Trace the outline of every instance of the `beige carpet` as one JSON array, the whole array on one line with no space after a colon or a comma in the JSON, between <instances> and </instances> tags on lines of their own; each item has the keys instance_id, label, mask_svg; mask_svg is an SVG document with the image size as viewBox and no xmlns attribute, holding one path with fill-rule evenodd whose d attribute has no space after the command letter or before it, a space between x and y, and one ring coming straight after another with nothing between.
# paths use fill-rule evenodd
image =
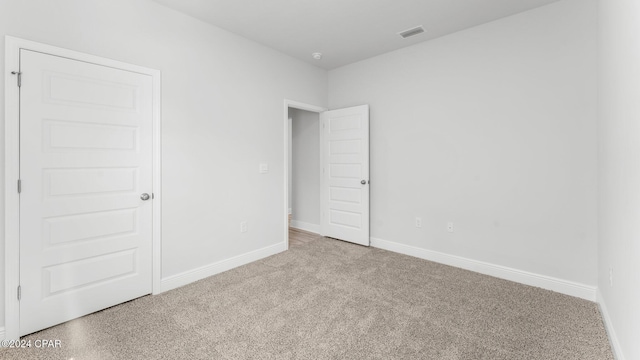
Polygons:
<instances>
[{"instance_id":1,"label":"beige carpet","mask_svg":"<svg viewBox=\"0 0 640 360\"><path fill-rule=\"evenodd\" d=\"M293 248L289 251L157 296L147 296L28 336L24 340L57 339L63 341L60 349L0 350L1 359L370 359L560 359L564 360L613 359L600 314L595 303L373 248L366 248L334 240L322 239Z\"/></svg>"}]
</instances>

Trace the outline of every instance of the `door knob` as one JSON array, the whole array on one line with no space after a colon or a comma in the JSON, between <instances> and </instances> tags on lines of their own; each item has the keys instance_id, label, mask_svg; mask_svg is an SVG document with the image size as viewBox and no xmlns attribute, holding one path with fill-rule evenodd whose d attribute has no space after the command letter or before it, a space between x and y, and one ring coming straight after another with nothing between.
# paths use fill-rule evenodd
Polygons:
<instances>
[{"instance_id":1,"label":"door knob","mask_svg":"<svg viewBox=\"0 0 640 360\"><path fill-rule=\"evenodd\" d=\"M364 185L367 183L366 180L361 180L361 184Z\"/></svg>"},{"instance_id":2,"label":"door knob","mask_svg":"<svg viewBox=\"0 0 640 360\"><path fill-rule=\"evenodd\" d=\"M146 201L150 199L150 195L148 193L144 193L139 197L144 201Z\"/></svg>"}]
</instances>

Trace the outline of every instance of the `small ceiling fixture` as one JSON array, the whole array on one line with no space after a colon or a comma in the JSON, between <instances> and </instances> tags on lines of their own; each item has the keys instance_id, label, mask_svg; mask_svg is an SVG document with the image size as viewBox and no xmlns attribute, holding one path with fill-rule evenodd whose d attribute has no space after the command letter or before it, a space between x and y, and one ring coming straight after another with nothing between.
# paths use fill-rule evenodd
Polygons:
<instances>
[{"instance_id":1,"label":"small ceiling fixture","mask_svg":"<svg viewBox=\"0 0 640 360\"><path fill-rule=\"evenodd\" d=\"M424 28L420 25L415 27L402 31L398 33L403 39L420 34L425 32Z\"/></svg>"},{"instance_id":2,"label":"small ceiling fixture","mask_svg":"<svg viewBox=\"0 0 640 360\"><path fill-rule=\"evenodd\" d=\"M314 52L313 54L312 52L312 57L316 60L321 60L323 55L321 54L323 53L318 52Z\"/></svg>"}]
</instances>

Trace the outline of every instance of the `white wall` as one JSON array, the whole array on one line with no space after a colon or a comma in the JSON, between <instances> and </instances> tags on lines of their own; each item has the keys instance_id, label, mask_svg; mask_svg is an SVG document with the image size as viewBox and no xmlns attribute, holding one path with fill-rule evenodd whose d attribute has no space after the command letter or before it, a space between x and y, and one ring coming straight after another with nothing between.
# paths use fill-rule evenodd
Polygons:
<instances>
[{"instance_id":1,"label":"white wall","mask_svg":"<svg viewBox=\"0 0 640 360\"><path fill-rule=\"evenodd\" d=\"M596 4L594 0L565 0L451 35L329 71L329 107L337 108L368 103L371 108L371 235L375 238L587 285L593 294L597 280L596 139L596 52ZM454 222L455 233L446 232L447 221ZM423 228L415 228L415 216L422 217Z\"/></svg>"},{"instance_id":2,"label":"white wall","mask_svg":"<svg viewBox=\"0 0 640 360\"><path fill-rule=\"evenodd\" d=\"M639 215L640 211L640 13L640 3L636 0L599 0L599 65L599 169L599 263L598 282L601 304L619 359L640 359L640 239ZM609 282L609 268L613 268L613 287Z\"/></svg>"},{"instance_id":3,"label":"white wall","mask_svg":"<svg viewBox=\"0 0 640 360\"><path fill-rule=\"evenodd\" d=\"M309 231L319 232L320 219L320 145L319 114L303 110L291 108L289 112L292 119L292 210L293 219L292 225Z\"/></svg>"},{"instance_id":4,"label":"white wall","mask_svg":"<svg viewBox=\"0 0 640 360\"><path fill-rule=\"evenodd\" d=\"M285 239L284 197L284 145L283 100L287 99L326 106L327 74L322 70L154 3L149 0L1 0L0 5L0 42L3 50L5 34L161 70L162 74L163 239L162 254L162 277L168 277L281 242ZM269 162L270 173L262 175L258 172L259 162ZM238 227L241 220L247 220L249 231L241 234ZM4 290L3 255L0 262L0 289ZM4 114L4 88L0 86L0 114ZM0 80L4 82L4 56L0 56ZM0 163L4 160L4 143L0 147ZM4 170L0 171L0 184L4 189ZM4 308L4 295L0 290L0 309ZM4 323L4 314L0 310L0 328ZM4 141L4 126L0 130L0 141ZM4 219L3 207L0 207L0 219ZM0 249L5 247L1 238Z\"/></svg>"}]
</instances>

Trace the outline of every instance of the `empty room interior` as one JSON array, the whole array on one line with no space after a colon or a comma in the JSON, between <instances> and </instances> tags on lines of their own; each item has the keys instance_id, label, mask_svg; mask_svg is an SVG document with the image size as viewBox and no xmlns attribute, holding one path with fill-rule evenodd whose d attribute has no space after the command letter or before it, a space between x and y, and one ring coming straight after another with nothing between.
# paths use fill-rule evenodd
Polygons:
<instances>
[{"instance_id":1,"label":"empty room interior","mask_svg":"<svg viewBox=\"0 0 640 360\"><path fill-rule=\"evenodd\" d=\"M2 87L0 93L2 167L0 201L0 359L640 359L640 3L636 0L352 0L348 1L116 0L1 0L0 13Z\"/></svg>"}]
</instances>

